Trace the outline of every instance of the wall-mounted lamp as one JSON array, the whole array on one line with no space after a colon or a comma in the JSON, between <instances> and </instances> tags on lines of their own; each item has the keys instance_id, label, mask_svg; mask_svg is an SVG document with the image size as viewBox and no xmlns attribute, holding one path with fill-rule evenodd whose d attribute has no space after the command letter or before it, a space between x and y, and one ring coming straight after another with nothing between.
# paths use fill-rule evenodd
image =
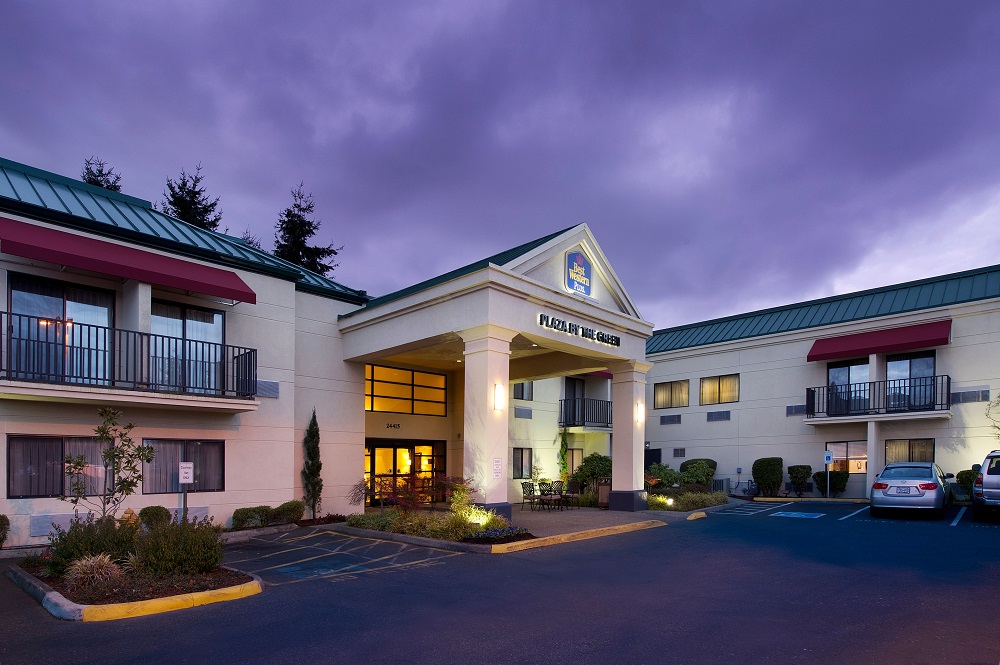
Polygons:
<instances>
[{"instance_id":1,"label":"wall-mounted lamp","mask_svg":"<svg viewBox=\"0 0 1000 665\"><path fill-rule=\"evenodd\" d=\"M637 402L635 411L636 415L636 423L642 425L645 423L645 413L644 404L641 402Z\"/></svg>"},{"instance_id":2,"label":"wall-mounted lamp","mask_svg":"<svg viewBox=\"0 0 1000 665\"><path fill-rule=\"evenodd\" d=\"M506 394L506 390L503 384L499 383L496 383L494 389L494 409L497 411L501 411L505 408Z\"/></svg>"}]
</instances>

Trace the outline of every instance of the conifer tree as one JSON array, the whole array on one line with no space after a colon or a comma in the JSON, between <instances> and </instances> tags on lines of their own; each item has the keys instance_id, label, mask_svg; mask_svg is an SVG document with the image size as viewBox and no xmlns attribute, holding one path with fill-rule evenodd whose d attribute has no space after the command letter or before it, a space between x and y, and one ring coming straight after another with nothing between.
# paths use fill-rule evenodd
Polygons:
<instances>
[{"instance_id":1,"label":"conifer tree","mask_svg":"<svg viewBox=\"0 0 1000 665\"><path fill-rule=\"evenodd\" d=\"M95 156L93 156L86 160L81 174L81 178L85 183L103 188L112 191L117 192L121 192L121 178L120 174L115 173L113 168L109 167L105 161Z\"/></svg>"},{"instance_id":2,"label":"conifer tree","mask_svg":"<svg viewBox=\"0 0 1000 665\"><path fill-rule=\"evenodd\" d=\"M310 510L312 517L316 518L321 505L321 498L323 486L323 481L321 475L322 463L320 459L320 435L314 407L303 441L304 459L301 475L303 482L303 501Z\"/></svg>"},{"instance_id":3,"label":"conifer tree","mask_svg":"<svg viewBox=\"0 0 1000 665\"><path fill-rule=\"evenodd\" d=\"M201 163L199 163L194 174L189 174L183 168L179 178L175 181L167 177L167 190L164 194L164 200L162 204L162 211L167 214L198 227L213 231L217 229L221 220L221 212L216 212L220 197L210 200L201 184L203 179Z\"/></svg>"},{"instance_id":4,"label":"conifer tree","mask_svg":"<svg viewBox=\"0 0 1000 665\"><path fill-rule=\"evenodd\" d=\"M311 246L307 243L317 232L322 222L312 219L314 205L312 193L306 194L303 190L304 183L300 182L299 186L292 190L293 204L282 212L275 227L275 256L318 274L323 275L337 267L338 263L328 263L324 261L336 256L343 247L335 248L331 245L325 246Z\"/></svg>"}]
</instances>

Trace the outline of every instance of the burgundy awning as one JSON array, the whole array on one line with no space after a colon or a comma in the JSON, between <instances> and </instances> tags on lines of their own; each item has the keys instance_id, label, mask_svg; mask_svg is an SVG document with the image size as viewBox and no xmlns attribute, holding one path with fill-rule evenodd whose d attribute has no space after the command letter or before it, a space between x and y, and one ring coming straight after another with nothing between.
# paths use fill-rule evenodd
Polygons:
<instances>
[{"instance_id":1,"label":"burgundy awning","mask_svg":"<svg viewBox=\"0 0 1000 665\"><path fill-rule=\"evenodd\" d=\"M890 353L946 345L949 341L952 321L950 319L927 323L853 334L816 340L807 357L807 361L822 361L862 356L877 353Z\"/></svg>"},{"instance_id":2,"label":"burgundy awning","mask_svg":"<svg viewBox=\"0 0 1000 665\"><path fill-rule=\"evenodd\" d=\"M0 251L22 257L136 280L156 285L172 287L252 304L256 303L256 293L234 272L195 263L131 247L55 230L0 217Z\"/></svg>"}]
</instances>

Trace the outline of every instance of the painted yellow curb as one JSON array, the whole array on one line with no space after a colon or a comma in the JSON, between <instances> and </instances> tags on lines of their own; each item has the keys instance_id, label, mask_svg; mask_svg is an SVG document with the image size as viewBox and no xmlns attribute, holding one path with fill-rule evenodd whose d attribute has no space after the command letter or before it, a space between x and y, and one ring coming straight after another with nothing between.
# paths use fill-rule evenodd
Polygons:
<instances>
[{"instance_id":1,"label":"painted yellow curb","mask_svg":"<svg viewBox=\"0 0 1000 665\"><path fill-rule=\"evenodd\" d=\"M583 531L538 538L491 546L491 554L507 553L570 542L665 526L668 524L658 520L644 521Z\"/></svg>"},{"instance_id":2,"label":"painted yellow curb","mask_svg":"<svg viewBox=\"0 0 1000 665\"><path fill-rule=\"evenodd\" d=\"M699 512L695 512L690 515L686 519L689 521L704 518L708 517L707 516L706 512L700 511Z\"/></svg>"},{"instance_id":3,"label":"painted yellow curb","mask_svg":"<svg viewBox=\"0 0 1000 665\"><path fill-rule=\"evenodd\" d=\"M142 601L102 605L88 605L83 607L82 621L89 622L121 619L160 613L242 598L261 593L262 589L257 580L239 585L210 591L196 592L181 595Z\"/></svg>"}]
</instances>

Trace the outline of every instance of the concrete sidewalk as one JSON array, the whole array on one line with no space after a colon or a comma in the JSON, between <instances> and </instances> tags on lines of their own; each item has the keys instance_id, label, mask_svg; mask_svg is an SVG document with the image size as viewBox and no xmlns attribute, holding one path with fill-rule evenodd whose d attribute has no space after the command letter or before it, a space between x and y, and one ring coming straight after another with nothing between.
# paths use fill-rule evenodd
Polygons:
<instances>
[{"instance_id":1,"label":"concrete sidewalk","mask_svg":"<svg viewBox=\"0 0 1000 665\"><path fill-rule=\"evenodd\" d=\"M694 512L709 512L727 507L736 500L731 499L730 503L689 512L669 511L645 511L631 512L613 511L594 508L572 508L561 510L520 510L519 504L514 508L511 521L513 526L526 528L529 532L538 537L552 536L652 520L657 520L667 523L684 521Z\"/></svg>"}]
</instances>

